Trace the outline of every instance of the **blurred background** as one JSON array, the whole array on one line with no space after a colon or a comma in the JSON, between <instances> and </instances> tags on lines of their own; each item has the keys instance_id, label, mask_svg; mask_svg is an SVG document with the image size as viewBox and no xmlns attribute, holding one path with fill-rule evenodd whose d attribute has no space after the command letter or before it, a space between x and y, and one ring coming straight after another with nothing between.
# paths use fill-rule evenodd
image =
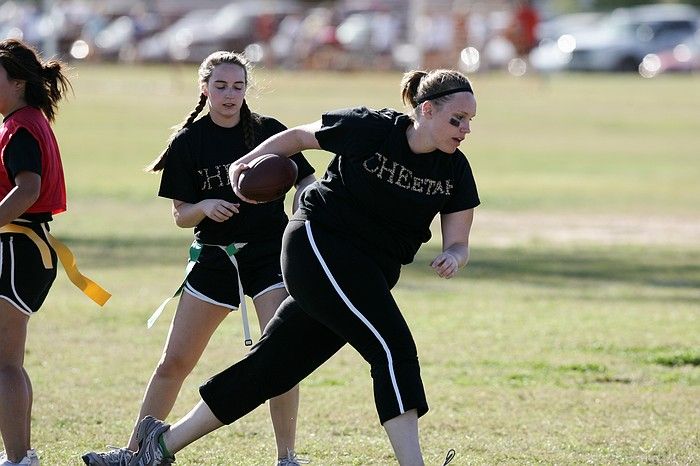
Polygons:
<instances>
[{"instance_id":1,"label":"blurred background","mask_svg":"<svg viewBox=\"0 0 700 466\"><path fill-rule=\"evenodd\" d=\"M700 464L700 239L699 0L661 3L613 0L537 0L531 3L500 0L255 0L0 0L0 37L19 37L70 63L74 95L62 103L55 128L60 143L68 188L69 212L52 222L52 231L74 250L82 270L115 295L100 313L60 273L41 315L32 320L26 355L35 389L35 439L45 465L74 465L80 454L128 435L146 378L159 356L170 319L162 317L151 332L144 321L181 281L192 231L173 226L171 201L157 197L159 177L142 171L165 148L173 125L190 113L199 100L196 64L217 49L242 50L259 65L253 74L255 92L246 94L252 110L292 126L313 121L329 109L363 105L373 108L400 106L399 83L403 69L418 67L456 67L472 75L480 104L472 135L463 145L478 182L481 201L471 235L472 255L469 268L453 280L433 280L428 264L441 248L439 225L412 265L406 267L394 293L415 332L432 409L420 425L428 463L440 464L447 446L458 450L457 464ZM299 434L299 451L317 464L383 466L390 463L390 447L378 430L367 375L354 351L347 350L303 383ZM275 443L265 408L184 451L177 464L257 465ZM198 384L246 354L238 315L225 320L182 392L172 415L179 418L198 400ZM331 157L322 150L305 154L321 176ZM328 406L348 406L330 417Z\"/></svg>"},{"instance_id":2,"label":"blurred background","mask_svg":"<svg viewBox=\"0 0 700 466\"><path fill-rule=\"evenodd\" d=\"M700 1L654 3L618 0L338 0L329 1L293 0L74 0L7 0L0 3L0 38L17 37L37 46L46 56L57 55L66 61L143 63L200 62L212 51L223 49L245 52L249 59L271 68L341 70L401 70L419 67L455 67L467 72L504 71L514 75L573 71L632 72L650 78L666 72L700 72Z\"/></svg>"}]
</instances>

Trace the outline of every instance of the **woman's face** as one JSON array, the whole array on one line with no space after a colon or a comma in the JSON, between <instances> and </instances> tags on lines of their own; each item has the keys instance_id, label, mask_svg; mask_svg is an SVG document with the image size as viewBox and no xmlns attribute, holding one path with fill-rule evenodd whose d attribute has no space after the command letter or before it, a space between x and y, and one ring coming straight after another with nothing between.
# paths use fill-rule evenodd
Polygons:
<instances>
[{"instance_id":1,"label":"woman's face","mask_svg":"<svg viewBox=\"0 0 700 466\"><path fill-rule=\"evenodd\" d=\"M18 106L21 99L22 91L21 82L14 79L9 78L4 66L0 65L0 114L7 115Z\"/></svg>"},{"instance_id":2,"label":"woman's face","mask_svg":"<svg viewBox=\"0 0 700 466\"><path fill-rule=\"evenodd\" d=\"M438 107L429 102L429 106L423 109L424 114L428 119L430 126L433 143L437 149L447 153L454 153L458 148L461 143L471 131L470 126L471 121L476 115L476 100L473 94L468 92L460 92L455 94L448 100Z\"/></svg>"},{"instance_id":3,"label":"woman's face","mask_svg":"<svg viewBox=\"0 0 700 466\"><path fill-rule=\"evenodd\" d=\"M229 124L237 124L240 118L240 108L245 97L246 87L246 72L244 68L234 64L223 63L216 66L213 71L208 82L202 84L202 92L208 97L211 115L213 120L218 123Z\"/></svg>"}]
</instances>

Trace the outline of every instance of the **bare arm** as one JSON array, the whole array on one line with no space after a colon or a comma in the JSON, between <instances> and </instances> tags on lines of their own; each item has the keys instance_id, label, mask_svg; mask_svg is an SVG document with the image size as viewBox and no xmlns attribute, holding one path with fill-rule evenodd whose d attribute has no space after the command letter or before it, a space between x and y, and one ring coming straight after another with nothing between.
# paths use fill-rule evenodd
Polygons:
<instances>
[{"instance_id":1,"label":"bare arm","mask_svg":"<svg viewBox=\"0 0 700 466\"><path fill-rule=\"evenodd\" d=\"M312 123L291 128L276 134L269 138L243 157L237 160L229 169L229 175L234 192L242 199L249 201L238 190L238 179L241 172L248 168L247 163L262 155L268 154L272 153L288 157L304 150L313 149L321 149L314 134L321 128L321 120Z\"/></svg>"},{"instance_id":2,"label":"bare arm","mask_svg":"<svg viewBox=\"0 0 700 466\"><path fill-rule=\"evenodd\" d=\"M441 278L451 278L458 272L459 268L465 267L469 259L469 236L474 214L474 209L467 210L441 215L441 224L443 252L432 261L431 266Z\"/></svg>"},{"instance_id":3,"label":"bare arm","mask_svg":"<svg viewBox=\"0 0 700 466\"><path fill-rule=\"evenodd\" d=\"M16 185L0 202L0 225L4 226L14 220L22 214L35 203L39 196L41 188L41 176L36 173L28 171L22 171L15 176L14 180Z\"/></svg>"},{"instance_id":4,"label":"bare arm","mask_svg":"<svg viewBox=\"0 0 700 466\"><path fill-rule=\"evenodd\" d=\"M243 157L237 160L235 164L245 164L259 156L271 153L288 157L304 150L311 149L320 149L319 143L316 139L315 134L321 127L321 120L304 125L294 127L273 135Z\"/></svg>"},{"instance_id":5,"label":"bare arm","mask_svg":"<svg viewBox=\"0 0 700 466\"><path fill-rule=\"evenodd\" d=\"M206 199L195 204L188 203L177 200L173 200L172 212L176 225L182 228L191 228L196 226L206 217L218 222L223 222L229 218L235 213L238 213L238 205L221 199Z\"/></svg>"}]
</instances>

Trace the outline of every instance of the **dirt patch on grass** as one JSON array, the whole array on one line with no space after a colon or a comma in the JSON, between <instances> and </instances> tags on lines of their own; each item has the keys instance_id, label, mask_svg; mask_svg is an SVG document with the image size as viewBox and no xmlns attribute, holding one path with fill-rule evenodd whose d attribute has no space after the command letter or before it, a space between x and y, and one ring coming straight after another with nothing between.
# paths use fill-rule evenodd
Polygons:
<instances>
[{"instance_id":1,"label":"dirt patch on grass","mask_svg":"<svg viewBox=\"0 0 700 466\"><path fill-rule=\"evenodd\" d=\"M666 245L692 245L700 248L700 218L673 216L609 215L588 215L493 212L484 210L476 213L471 237L474 244L505 246L533 242L568 243L624 244L641 245L647 244Z\"/></svg>"}]
</instances>

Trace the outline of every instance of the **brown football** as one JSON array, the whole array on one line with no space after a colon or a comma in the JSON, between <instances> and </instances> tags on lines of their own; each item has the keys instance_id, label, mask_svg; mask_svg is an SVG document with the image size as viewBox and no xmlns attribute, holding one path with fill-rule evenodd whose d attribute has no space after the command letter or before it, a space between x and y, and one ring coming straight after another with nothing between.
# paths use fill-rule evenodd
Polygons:
<instances>
[{"instance_id":1,"label":"brown football","mask_svg":"<svg viewBox=\"0 0 700 466\"><path fill-rule=\"evenodd\" d=\"M248 164L250 168L241 173L238 180L238 190L247 198L259 202L269 202L281 198L289 191L296 181L297 175L297 167L295 163L287 157L281 156L274 154L266 154L256 158Z\"/></svg>"}]
</instances>

